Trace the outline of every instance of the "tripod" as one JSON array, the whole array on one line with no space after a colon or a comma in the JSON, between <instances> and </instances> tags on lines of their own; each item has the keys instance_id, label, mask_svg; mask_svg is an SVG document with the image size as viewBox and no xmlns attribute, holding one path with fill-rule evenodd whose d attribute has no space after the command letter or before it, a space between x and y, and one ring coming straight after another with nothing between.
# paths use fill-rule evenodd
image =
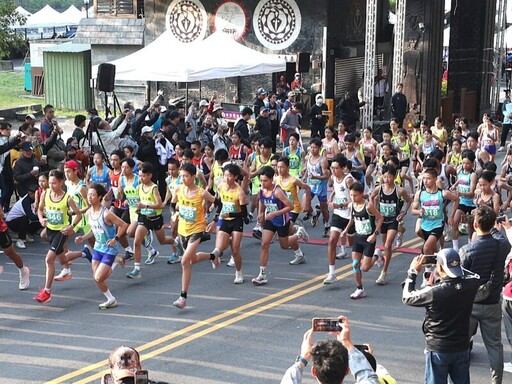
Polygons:
<instances>
[{"instance_id":1,"label":"tripod","mask_svg":"<svg viewBox=\"0 0 512 384\"><path fill-rule=\"evenodd\" d=\"M113 105L114 109L113 115L108 104L108 92L104 92L104 99L105 115L105 119L108 119L109 115L112 115L113 117L117 116L117 110L118 108L119 112L122 112L118 99L114 90L112 90ZM116 105L117 107L117 109L116 110Z\"/></svg>"},{"instance_id":2,"label":"tripod","mask_svg":"<svg viewBox=\"0 0 512 384\"><path fill-rule=\"evenodd\" d=\"M90 121L87 127L84 138L82 140L81 146L82 148L87 140L90 148L89 159L89 164L92 166L94 163L93 159L94 153L98 152L102 153L108 168L112 169L109 158L103 143L100 135L98 132L99 123L101 122L101 118L98 116L94 116Z\"/></svg>"}]
</instances>

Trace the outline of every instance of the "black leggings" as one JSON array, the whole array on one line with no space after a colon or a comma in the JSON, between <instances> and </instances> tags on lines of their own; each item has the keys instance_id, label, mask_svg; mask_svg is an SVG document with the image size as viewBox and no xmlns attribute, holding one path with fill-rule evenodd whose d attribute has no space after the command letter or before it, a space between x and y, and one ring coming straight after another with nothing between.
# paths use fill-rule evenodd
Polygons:
<instances>
[{"instance_id":1,"label":"black leggings","mask_svg":"<svg viewBox=\"0 0 512 384\"><path fill-rule=\"evenodd\" d=\"M25 241L27 233L33 235L39 230L43 228L38 221L30 222L27 216L23 216L12 220L6 223L10 230L18 234L18 238Z\"/></svg>"}]
</instances>

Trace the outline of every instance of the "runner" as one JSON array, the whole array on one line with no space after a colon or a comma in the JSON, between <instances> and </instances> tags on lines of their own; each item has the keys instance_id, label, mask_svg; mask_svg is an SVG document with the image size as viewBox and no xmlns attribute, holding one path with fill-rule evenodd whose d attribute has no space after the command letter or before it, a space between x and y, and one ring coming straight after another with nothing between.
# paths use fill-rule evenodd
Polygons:
<instances>
[{"instance_id":1,"label":"runner","mask_svg":"<svg viewBox=\"0 0 512 384\"><path fill-rule=\"evenodd\" d=\"M273 181L275 173L271 166L263 166L259 171L261 186L259 193L260 199L258 221L263 224L263 228L260 259L260 271L258 276L252 279L252 283L257 286L264 285L268 282L266 271L269 255L269 247L276 231L279 238L279 242L282 249L286 249L290 248L295 251L295 258L299 258L301 261L294 264L300 264L305 262L304 255L297 242L298 234L289 236L290 226L288 213L292 211L293 207L292 203L288 200L284 191L277 185Z\"/></svg>"},{"instance_id":2,"label":"runner","mask_svg":"<svg viewBox=\"0 0 512 384\"><path fill-rule=\"evenodd\" d=\"M110 186L109 169L104 163L105 160L103 152L97 152L93 154L93 159L94 165L88 171L86 177L86 182L89 184L94 183L98 183L103 185L108 192L110 190Z\"/></svg>"},{"instance_id":3,"label":"runner","mask_svg":"<svg viewBox=\"0 0 512 384\"><path fill-rule=\"evenodd\" d=\"M138 192L140 200L135 206L139 210L137 227L135 231L134 246L134 269L126 275L127 278L138 279L142 277L140 268L141 254L141 247L144 241L144 238L149 231L154 231L160 244L172 244L177 245L176 240L166 235L163 226L163 220L162 211L163 205L157 185L153 183L151 179L153 172L153 166L150 162L145 162L140 166ZM159 253L154 253L149 255L145 264L152 264Z\"/></svg>"},{"instance_id":4,"label":"runner","mask_svg":"<svg viewBox=\"0 0 512 384\"><path fill-rule=\"evenodd\" d=\"M204 252L196 252L206 228L206 223L205 200L214 203L218 206L221 202L213 196L207 191L195 184L196 168L191 164L184 164L180 172L182 180L182 184L176 189L170 206L174 208L178 207L179 216L178 231L184 250L184 254L181 261L182 271L182 289L179 298L172 304L181 309L185 308L187 304L187 296L191 278L191 266L201 261L210 260L215 270L220 264L220 251L215 254L211 254Z\"/></svg>"},{"instance_id":5,"label":"runner","mask_svg":"<svg viewBox=\"0 0 512 384\"><path fill-rule=\"evenodd\" d=\"M117 306L117 301L110 291L106 283L112 272L113 268L113 264L120 249L118 242L121 237L125 235L128 224L119 217L102 205L103 198L106 196L107 192L103 186L99 184L92 184L88 191L87 197L90 208L87 213L88 221L90 224L90 231L83 236L76 236L75 243L80 244L92 237L95 237L94 248L92 255L92 270L94 279L99 289L105 296L107 300L99 305L99 309L108 309Z\"/></svg>"},{"instance_id":6,"label":"runner","mask_svg":"<svg viewBox=\"0 0 512 384\"><path fill-rule=\"evenodd\" d=\"M172 201L176 189L181 183L181 178L179 166L179 162L172 158L168 160L168 176L166 180L167 189L166 196L164 200L164 207L168 202ZM172 252L167 261L168 264L175 264L181 262L183 254L183 249L179 240L177 237L177 230L179 217L178 212L174 213L171 207L170 225L171 233L171 237L176 238L178 241L178 246L172 245Z\"/></svg>"},{"instance_id":7,"label":"runner","mask_svg":"<svg viewBox=\"0 0 512 384\"><path fill-rule=\"evenodd\" d=\"M235 275L234 284L241 284L245 281L242 272L242 260L240 251L243 232L244 221L248 225L247 208L247 199L243 190L237 182L240 175L240 167L234 164L227 164L224 168L224 180L218 188L218 195L223 206L218 207L220 211L216 215L216 219L218 228L216 238L215 249L210 253L219 257L231 245L232 257L234 261L235 270Z\"/></svg>"},{"instance_id":8,"label":"runner","mask_svg":"<svg viewBox=\"0 0 512 384\"><path fill-rule=\"evenodd\" d=\"M51 301L51 289L55 272L54 262L57 257L63 266L65 263L65 252L67 247L66 243L68 238L74 234L74 228L79 224L82 219L82 214L69 194L63 190L64 180L64 174L56 169L49 172L49 189L43 192L38 210L38 217L41 225L46 228L46 234L50 243L50 249L46 256L46 281L45 286L33 299L40 303L45 303ZM69 209L74 212L73 220L71 224L68 214ZM65 279L70 279L72 276L70 272Z\"/></svg>"},{"instance_id":9,"label":"runner","mask_svg":"<svg viewBox=\"0 0 512 384\"><path fill-rule=\"evenodd\" d=\"M300 136L294 132L289 135L289 146L284 148L282 155L288 158L290 163L289 171L290 175L296 178L300 178L302 173L303 167L303 161L305 157L305 152L303 147L299 146Z\"/></svg>"},{"instance_id":10,"label":"runner","mask_svg":"<svg viewBox=\"0 0 512 384\"><path fill-rule=\"evenodd\" d=\"M375 248L378 235L383 222L383 217L375 207L370 202L366 202L364 198L364 187L360 182L355 182L350 187L350 191L351 203L347 206L351 213L351 218L349 223L345 229L341 232L342 237L346 235L353 225L355 225L355 239L352 248L352 264L356 286L356 290L349 296L354 300L366 297L367 295L362 283L362 272L368 272L377 261L382 262L379 257L375 257Z\"/></svg>"},{"instance_id":11,"label":"runner","mask_svg":"<svg viewBox=\"0 0 512 384\"><path fill-rule=\"evenodd\" d=\"M325 129L325 137L321 140L325 156L329 160L333 159L336 155L340 153L340 150L337 139L335 138L337 135L332 126L326 126Z\"/></svg>"},{"instance_id":12,"label":"runner","mask_svg":"<svg viewBox=\"0 0 512 384\"><path fill-rule=\"evenodd\" d=\"M371 194L370 199L378 208L380 213L383 217L383 223L381 228L382 242L384 249L384 266L378 279L376 280L376 284L381 285L387 284L386 277L392 255L392 251L393 243L397 234L399 223L402 222L410 207L412 202L410 196L405 189L395 184L395 180L397 173L397 169L391 165L383 165L382 184L374 189ZM381 260L383 250L379 249L375 251L377 256ZM402 211L404 200L406 204Z\"/></svg>"},{"instance_id":13,"label":"runner","mask_svg":"<svg viewBox=\"0 0 512 384\"><path fill-rule=\"evenodd\" d=\"M347 207L350 203L350 196L349 189L356 179L347 170L347 161L346 157L342 155L338 155L332 160L331 167L332 174L331 179L333 183L333 191L329 198L329 207L333 209L328 247L328 255L329 271L327 277L323 280L323 284L331 284L337 281L335 273L335 261L337 257L336 253L338 241L340 240L340 235L346 228L349 223L351 214ZM348 244L352 246L354 231L352 228L348 235ZM346 257L346 252L343 244L340 253L340 258ZM344 245L346 240L342 238Z\"/></svg>"},{"instance_id":14,"label":"runner","mask_svg":"<svg viewBox=\"0 0 512 384\"><path fill-rule=\"evenodd\" d=\"M406 179L409 184L410 189L410 193L413 194L414 190L413 180L409 174L410 162L413 150L413 147L408 138L406 129L402 128L398 130L398 137L396 142L400 150L398 154L398 157L400 161L400 168L399 170L401 179L405 182Z\"/></svg>"}]
</instances>

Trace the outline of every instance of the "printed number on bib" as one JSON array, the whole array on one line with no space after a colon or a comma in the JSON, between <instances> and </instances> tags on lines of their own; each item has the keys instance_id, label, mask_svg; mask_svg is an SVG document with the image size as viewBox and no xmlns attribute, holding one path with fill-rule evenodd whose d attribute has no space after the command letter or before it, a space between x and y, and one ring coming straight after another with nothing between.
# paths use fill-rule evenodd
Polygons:
<instances>
[{"instance_id":1,"label":"printed number on bib","mask_svg":"<svg viewBox=\"0 0 512 384\"><path fill-rule=\"evenodd\" d=\"M368 235L372 233L372 228L371 223L369 219L364 219L366 220L356 220L354 221L357 234L362 235Z\"/></svg>"},{"instance_id":2,"label":"printed number on bib","mask_svg":"<svg viewBox=\"0 0 512 384\"><path fill-rule=\"evenodd\" d=\"M64 224L64 216L62 212L58 211L47 211L46 214L47 218L49 223L53 225L59 225Z\"/></svg>"},{"instance_id":3,"label":"printed number on bib","mask_svg":"<svg viewBox=\"0 0 512 384\"><path fill-rule=\"evenodd\" d=\"M195 222L196 220L197 214L197 210L195 207L191 207L180 205L179 210L180 218L188 222Z\"/></svg>"}]
</instances>

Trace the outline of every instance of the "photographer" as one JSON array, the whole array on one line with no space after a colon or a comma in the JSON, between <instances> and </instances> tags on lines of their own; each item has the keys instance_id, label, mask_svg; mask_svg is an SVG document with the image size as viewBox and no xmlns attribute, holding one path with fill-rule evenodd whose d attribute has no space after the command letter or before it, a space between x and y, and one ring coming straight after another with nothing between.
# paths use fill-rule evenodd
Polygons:
<instances>
[{"instance_id":1,"label":"photographer","mask_svg":"<svg viewBox=\"0 0 512 384\"><path fill-rule=\"evenodd\" d=\"M350 338L350 325L347 317L341 316L338 319L343 325L341 332L331 333L336 335L337 340L323 340L317 343L313 347L313 329L309 329L304 335L303 341L301 347L301 355L297 357L295 364L290 367L285 373L280 384L302 384L303 372L310 359L313 359L311 371L317 382L323 384L338 383L342 383L345 377L350 371L358 384L379 384L379 378L362 352L355 347Z\"/></svg>"},{"instance_id":2,"label":"photographer","mask_svg":"<svg viewBox=\"0 0 512 384\"><path fill-rule=\"evenodd\" d=\"M122 121L115 130L112 130L111 126L108 122L104 120L99 123L99 128L97 132L98 133L104 148L105 154L109 154L118 149L119 139L125 129L128 122L132 117L132 111L128 111L121 116Z\"/></svg>"},{"instance_id":3,"label":"photographer","mask_svg":"<svg viewBox=\"0 0 512 384\"><path fill-rule=\"evenodd\" d=\"M502 315L500 297L503 285L503 272L506 258L511 249L509 242L503 234L499 232L501 225L496 223L496 213L489 206L482 206L475 210L473 225L477 234L477 239L461 248L460 253L463 263L463 267L479 275L481 285L491 280L490 295L484 300L473 304L470 321L470 335L475 335L479 324L484 345L485 345L490 363L492 383L501 383L503 374L503 346L501 340L501 327Z\"/></svg>"},{"instance_id":4,"label":"photographer","mask_svg":"<svg viewBox=\"0 0 512 384\"><path fill-rule=\"evenodd\" d=\"M463 272L459 255L454 249L443 249L437 255L435 270L440 279L437 283L416 291L416 279L426 261L430 262L425 254L414 258L407 273L407 278L403 284L402 301L407 305L426 308L426 313L422 328L425 335L426 344L425 353L425 383L431 384L440 383L446 383L449 375L454 384L469 383L470 349L469 324L474 299L479 283L478 275Z\"/></svg>"}]
</instances>

